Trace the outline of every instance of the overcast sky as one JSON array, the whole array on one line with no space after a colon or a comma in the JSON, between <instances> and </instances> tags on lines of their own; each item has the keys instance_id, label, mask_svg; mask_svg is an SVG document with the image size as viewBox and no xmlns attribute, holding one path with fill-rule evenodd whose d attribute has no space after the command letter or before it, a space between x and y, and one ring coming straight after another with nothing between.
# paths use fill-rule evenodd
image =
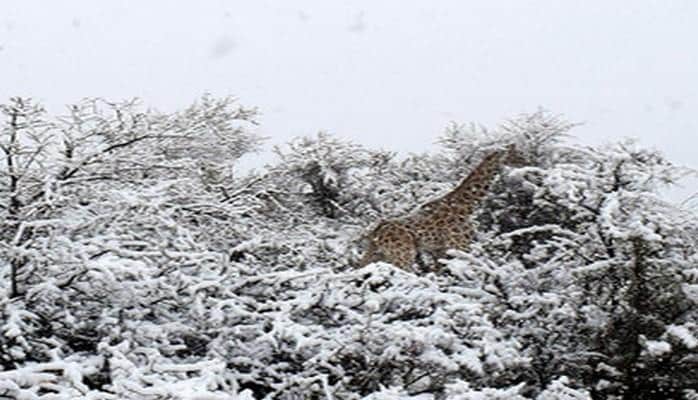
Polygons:
<instances>
[{"instance_id":1,"label":"overcast sky","mask_svg":"<svg viewBox=\"0 0 698 400\"><path fill-rule=\"evenodd\" d=\"M50 1L22 0L2 3L0 21L0 101L16 95L37 97L54 111L85 96L99 96L115 100L138 96L147 104L166 111L186 106L205 92L236 95L243 104L260 107L263 113L260 132L280 144L292 137L325 130L366 145L408 152L428 150L449 121L479 122L492 127L506 117L543 107L585 124L573 132L580 142L591 144L637 136L643 145L660 149L675 162L698 168L698 1L523 1L310 0L296 1L171 1ZM676 199L698 191L695 179L673 195Z\"/></svg>"}]
</instances>

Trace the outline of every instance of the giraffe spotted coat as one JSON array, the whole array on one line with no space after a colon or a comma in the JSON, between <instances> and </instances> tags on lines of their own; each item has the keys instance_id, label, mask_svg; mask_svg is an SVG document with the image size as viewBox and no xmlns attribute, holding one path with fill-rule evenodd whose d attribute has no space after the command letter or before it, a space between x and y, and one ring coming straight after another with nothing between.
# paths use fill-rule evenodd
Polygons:
<instances>
[{"instance_id":1,"label":"giraffe spotted coat","mask_svg":"<svg viewBox=\"0 0 698 400\"><path fill-rule=\"evenodd\" d=\"M378 261L384 261L405 269L411 269L419 253L428 253L435 258L443 257L447 249L466 249L472 239L473 233L471 216L486 194L502 164L513 156L515 149L511 146L506 150L496 151L486 156L474 170L455 188L443 196L422 205L415 213L399 219L381 221L367 236L368 247L360 263L361 266Z\"/></svg>"}]
</instances>

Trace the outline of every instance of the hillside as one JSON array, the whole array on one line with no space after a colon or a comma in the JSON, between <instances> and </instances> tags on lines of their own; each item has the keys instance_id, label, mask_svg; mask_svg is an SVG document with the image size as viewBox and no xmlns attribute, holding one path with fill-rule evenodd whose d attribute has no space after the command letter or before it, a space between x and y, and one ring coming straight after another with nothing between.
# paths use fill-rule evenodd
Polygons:
<instances>
[{"instance_id":1,"label":"hillside","mask_svg":"<svg viewBox=\"0 0 698 400\"><path fill-rule=\"evenodd\" d=\"M630 141L600 147L574 146L565 141L576 125L548 112L517 116L490 130L476 125L449 125L441 138L439 151L400 158L388 151L369 149L325 133L298 139L275 149L280 161L261 170L238 176L235 162L263 146L263 139L253 133L258 112L231 99L206 96L179 113L160 113L133 102L112 103L93 99L68 107L66 115L52 116L33 100L14 98L1 106L0 131L0 399L178 399L187 400L272 399L539 399L698 399L698 219L694 211L665 202L658 192L691 172ZM381 262L355 267L365 245L361 236L381 219L401 216L452 188L489 152L515 143L524 163L504 169L476 215L477 237L467 251L452 250L447 259L425 261L439 267L415 274Z\"/></svg>"}]
</instances>

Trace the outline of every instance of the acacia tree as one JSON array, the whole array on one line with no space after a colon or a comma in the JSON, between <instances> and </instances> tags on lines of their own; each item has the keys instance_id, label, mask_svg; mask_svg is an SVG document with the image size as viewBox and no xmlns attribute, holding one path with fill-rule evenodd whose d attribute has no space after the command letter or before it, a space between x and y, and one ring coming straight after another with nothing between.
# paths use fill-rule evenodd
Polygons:
<instances>
[{"instance_id":1,"label":"acacia tree","mask_svg":"<svg viewBox=\"0 0 698 400\"><path fill-rule=\"evenodd\" d=\"M45 113L42 107L34 104L31 100L12 98L9 104L0 106L0 110L5 118L1 131L0 144L3 154L3 162L0 171L2 180L0 181L3 201L2 208L3 214L2 237L4 238L3 249L10 266L10 297L19 296L18 285L18 275L21 269L27 262L27 258L18 251L10 251L31 238L32 230L23 225L25 213L39 213L34 204L34 193L41 192L44 182L39 171L50 149L50 134L51 124L45 120Z\"/></svg>"},{"instance_id":2,"label":"acacia tree","mask_svg":"<svg viewBox=\"0 0 698 400\"><path fill-rule=\"evenodd\" d=\"M571 384L588 388L593 398L682 398L684 391L693 388L694 378L686 368L695 334L692 311L696 299L691 293L696 250L695 215L661 200L657 193L662 186L676 181L688 171L674 166L657 153L637 148L632 142L604 148L567 147L559 141L572 125L543 114L522 117L503 126L500 139L492 133L470 142L469 146L480 146L499 140L524 139L533 146L521 146L530 165L511 170L498 182L479 215L480 237L469 254L462 255L465 265L455 261L450 267L454 273L472 277L474 286L485 288L492 303L493 319L501 327L522 340L526 354L533 358L527 381L539 390L561 375L572 377ZM477 266L471 273L464 269L469 264Z\"/></svg>"},{"instance_id":3,"label":"acacia tree","mask_svg":"<svg viewBox=\"0 0 698 400\"><path fill-rule=\"evenodd\" d=\"M116 188L146 187L167 182L174 199L178 191L189 192L186 201L191 202L197 194L214 192L221 201L230 199L227 191L231 184L233 163L242 155L255 149L261 139L247 132L249 125L254 123L255 110L238 107L231 97L219 100L206 96L181 113L167 114L141 109L136 101L112 103L97 99L90 99L69 107L69 115L50 119L43 108L29 99L14 98L0 108L5 117L2 127L0 145L4 158L0 174L0 191L4 192L2 249L11 266L10 278L10 297L18 297L24 292L19 281L29 281L36 267L31 262L36 237L45 236L65 213L75 212L78 207L97 203ZM192 213L216 207L215 204L183 204L181 208Z\"/></svg>"},{"instance_id":4,"label":"acacia tree","mask_svg":"<svg viewBox=\"0 0 698 400\"><path fill-rule=\"evenodd\" d=\"M188 301L179 293L188 281L172 275L172 270L183 271L185 275L220 267L222 256L206 243L199 242L198 222L202 215L230 222L241 209L231 198L233 182L232 165L240 156L255 149L261 139L248 130L254 122L255 111L238 106L232 98L216 99L205 96L183 112L168 114L143 109L134 101L111 103L96 99L89 99L70 107L68 115L52 118L30 99L13 99L1 108L7 119L2 126L3 165L0 169L3 213L0 248L9 268L3 268L0 326L0 363L9 370L29 361L47 361L55 352L95 351L99 342L112 331L110 317L119 321L133 313L141 315L144 307L157 316L157 308L148 304L163 304L160 310L164 315L173 302Z\"/></svg>"},{"instance_id":5,"label":"acacia tree","mask_svg":"<svg viewBox=\"0 0 698 400\"><path fill-rule=\"evenodd\" d=\"M297 140L278 150L281 161L247 176L232 176L234 160L255 147L259 139L249 131L255 111L238 107L232 100L206 97L181 113L165 114L143 109L136 104L89 100L70 108L67 116L52 118L26 100L6 106L2 189L5 195L3 230L3 257L8 260L0 287L0 397L48 399L254 398L419 399L531 399L650 398L695 396L693 364L698 346L695 309L698 274L694 214L662 202L654 191L683 173L658 154L627 144L598 148L565 145L563 138L574 125L544 112L517 117L492 130L469 126L451 125L442 139L444 151L401 159L323 134ZM484 153L516 142L523 163L505 168L476 217L479 229L469 250L451 252L440 274L415 275L381 262L354 269L350 264L355 238L376 219L400 215L453 187ZM10 257L18 259L13 289ZM22 111L12 123L13 107Z\"/></svg>"}]
</instances>

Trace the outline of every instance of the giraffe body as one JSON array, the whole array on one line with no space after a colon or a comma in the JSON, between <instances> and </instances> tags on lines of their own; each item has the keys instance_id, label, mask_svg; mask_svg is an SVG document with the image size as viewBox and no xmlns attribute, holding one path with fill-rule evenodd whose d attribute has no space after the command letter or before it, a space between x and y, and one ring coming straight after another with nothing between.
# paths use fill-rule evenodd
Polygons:
<instances>
[{"instance_id":1,"label":"giraffe body","mask_svg":"<svg viewBox=\"0 0 698 400\"><path fill-rule=\"evenodd\" d=\"M473 233L471 215L486 195L492 182L504 161L513 154L513 146L509 146L508 151L497 151L486 156L474 170L455 188L443 196L422 205L412 214L399 219L382 221L368 234L369 246L359 265L363 266L376 261L384 261L405 269L410 269L416 260L418 253L423 252L428 253L436 259L444 256L447 249L466 249L472 239Z\"/></svg>"},{"instance_id":2,"label":"giraffe body","mask_svg":"<svg viewBox=\"0 0 698 400\"><path fill-rule=\"evenodd\" d=\"M410 269L417 255L418 245L414 234L402 221L396 220L391 221L381 221L375 229L369 234L369 246L363 258L360 263L363 266L376 261L385 261L406 269Z\"/></svg>"}]
</instances>

